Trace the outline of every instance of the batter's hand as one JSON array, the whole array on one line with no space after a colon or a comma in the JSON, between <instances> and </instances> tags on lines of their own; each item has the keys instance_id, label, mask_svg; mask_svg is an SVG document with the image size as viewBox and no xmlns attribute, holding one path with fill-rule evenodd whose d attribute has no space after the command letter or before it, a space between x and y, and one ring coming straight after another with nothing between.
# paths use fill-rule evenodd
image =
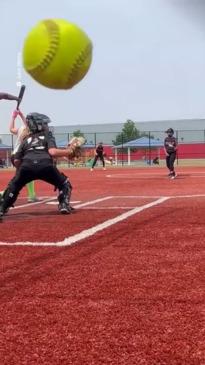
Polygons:
<instances>
[{"instance_id":1,"label":"batter's hand","mask_svg":"<svg viewBox=\"0 0 205 365\"><path fill-rule=\"evenodd\" d=\"M14 110L12 114L12 118L15 119L17 119L15 118L19 115L19 111L18 110Z\"/></svg>"}]
</instances>

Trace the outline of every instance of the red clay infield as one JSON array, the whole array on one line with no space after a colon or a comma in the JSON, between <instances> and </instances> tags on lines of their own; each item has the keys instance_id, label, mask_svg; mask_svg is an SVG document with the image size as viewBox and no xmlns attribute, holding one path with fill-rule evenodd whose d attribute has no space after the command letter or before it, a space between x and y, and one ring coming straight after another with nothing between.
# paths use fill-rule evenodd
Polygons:
<instances>
[{"instance_id":1,"label":"red clay infield","mask_svg":"<svg viewBox=\"0 0 205 365\"><path fill-rule=\"evenodd\" d=\"M205 200L205 170L201 168L181 168L177 180L169 181L166 176L166 170L159 168L137 169L113 169L105 171L98 169L92 171L75 169L67 171L74 188L72 197L73 205L78 207L74 215L64 216L59 215L53 188L41 182L36 183L37 194L45 201L47 196L53 198L52 203L26 204L25 189L18 200L15 209L11 209L0 225L0 264L1 268L0 289L0 305L1 309L0 330L0 364L5 365L49 364L82 365L205 365L205 360L204 271L205 252L204 248ZM2 171L0 175L2 190L13 173ZM63 241L66 246L58 247L54 245ZM73 237L77 237L75 243L70 245L73 241ZM42 246L30 246L37 243ZM102 227L97 232L96 227ZM123 220L117 221L121 216Z\"/></svg>"}]
</instances>

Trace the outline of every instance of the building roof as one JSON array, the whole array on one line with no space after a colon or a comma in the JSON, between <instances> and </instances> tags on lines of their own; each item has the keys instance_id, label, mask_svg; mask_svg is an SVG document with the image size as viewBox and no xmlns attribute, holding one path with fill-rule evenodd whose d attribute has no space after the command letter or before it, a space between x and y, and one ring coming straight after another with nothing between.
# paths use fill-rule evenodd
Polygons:
<instances>
[{"instance_id":1,"label":"building roof","mask_svg":"<svg viewBox=\"0 0 205 365\"><path fill-rule=\"evenodd\" d=\"M134 121L136 127L141 131L159 131L164 132L167 128L171 127L175 130L188 131L201 130L205 130L205 119L200 119L194 118L196 119L189 119L167 120L143 121ZM54 126L55 133L71 133L77 130L81 130L84 133L93 133L97 132L106 133L114 132L115 133L120 133L124 125L125 122L107 123L80 124L75 125L71 124L64 125L58 126Z\"/></svg>"},{"instance_id":2,"label":"building roof","mask_svg":"<svg viewBox=\"0 0 205 365\"><path fill-rule=\"evenodd\" d=\"M156 139L164 140L165 135L165 131L170 127L174 129L176 137L177 137L179 142L183 140L183 143L195 142L200 142L200 143L205 141L205 119L181 119L177 120L167 120L155 121L139 122L135 122L135 127L142 133L148 133ZM99 141L103 141L103 143L111 144L115 141L117 136L121 133L125 123L118 122L120 123L105 123L101 124L97 123L95 124L79 125L55 126L54 129L57 142L58 141L64 138L65 135L72 135L73 131L80 130L85 136L85 137L89 143L98 143Z\"/></svg>"},{"instance_id":3,"label":"building roof","mask_svg":"<svg viewBox=\"0 0 205 365\"><path fill-rule=\"evenodd\" d=\"M123 148L155 148L164 146L164 142L157 139L145 137L141 137L141 138L136 139L128 142L124 144L123 143ZM122 144L118 145L113 148L122 148Z\"/></svg>"}]
</instances>

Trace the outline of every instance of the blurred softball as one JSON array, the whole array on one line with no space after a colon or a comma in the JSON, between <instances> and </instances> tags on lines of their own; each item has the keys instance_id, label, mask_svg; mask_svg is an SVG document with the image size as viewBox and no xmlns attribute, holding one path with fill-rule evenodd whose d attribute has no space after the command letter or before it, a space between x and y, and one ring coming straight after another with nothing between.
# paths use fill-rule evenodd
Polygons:
<instances>
[{"instance_id":1,"label":"blurred softball","mask_svg":"<svg viewBox=\"0 0 205 365\"><path fill-rule=\"evenodd\" d=\"M92 60L92 42L84 31L74 24L62 19L47 19L39 22L29 33L24 41L23 52L23 64L26 71L39 83L47 87L55 89L70 89L84 78L90 67Z\"/></svg>"}]
</instances>

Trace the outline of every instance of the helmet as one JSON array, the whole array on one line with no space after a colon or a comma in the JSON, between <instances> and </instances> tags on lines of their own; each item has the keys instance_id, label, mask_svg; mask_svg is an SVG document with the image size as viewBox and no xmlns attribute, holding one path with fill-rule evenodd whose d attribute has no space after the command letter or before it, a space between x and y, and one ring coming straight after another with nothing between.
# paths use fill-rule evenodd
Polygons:
<instances>
[{"instance_id":1,"label":"helmet","mask_svg":"<svg viewBox=\"0 0 205 365\"><path fill-rule=\"evenodd\" d=\"M165 132L166 133L174 135L172 134L174 134L174 130L172 128L168 128Z\"/></svg>"},{"instance_id":2,"label":"helmet","mask_svg":"<svg viewBox=\"0 0 205 365\"><path fill-rule=\"evenodd\" d=\"M33 134L38 133L42 131L44 131L48 129L48 123L52 122L51 121L49 117L43 114L38 113L36 112L32 112L34 113L29 113L26 117L27 124L30 132Z\"/></svg>"}]
</instances>

